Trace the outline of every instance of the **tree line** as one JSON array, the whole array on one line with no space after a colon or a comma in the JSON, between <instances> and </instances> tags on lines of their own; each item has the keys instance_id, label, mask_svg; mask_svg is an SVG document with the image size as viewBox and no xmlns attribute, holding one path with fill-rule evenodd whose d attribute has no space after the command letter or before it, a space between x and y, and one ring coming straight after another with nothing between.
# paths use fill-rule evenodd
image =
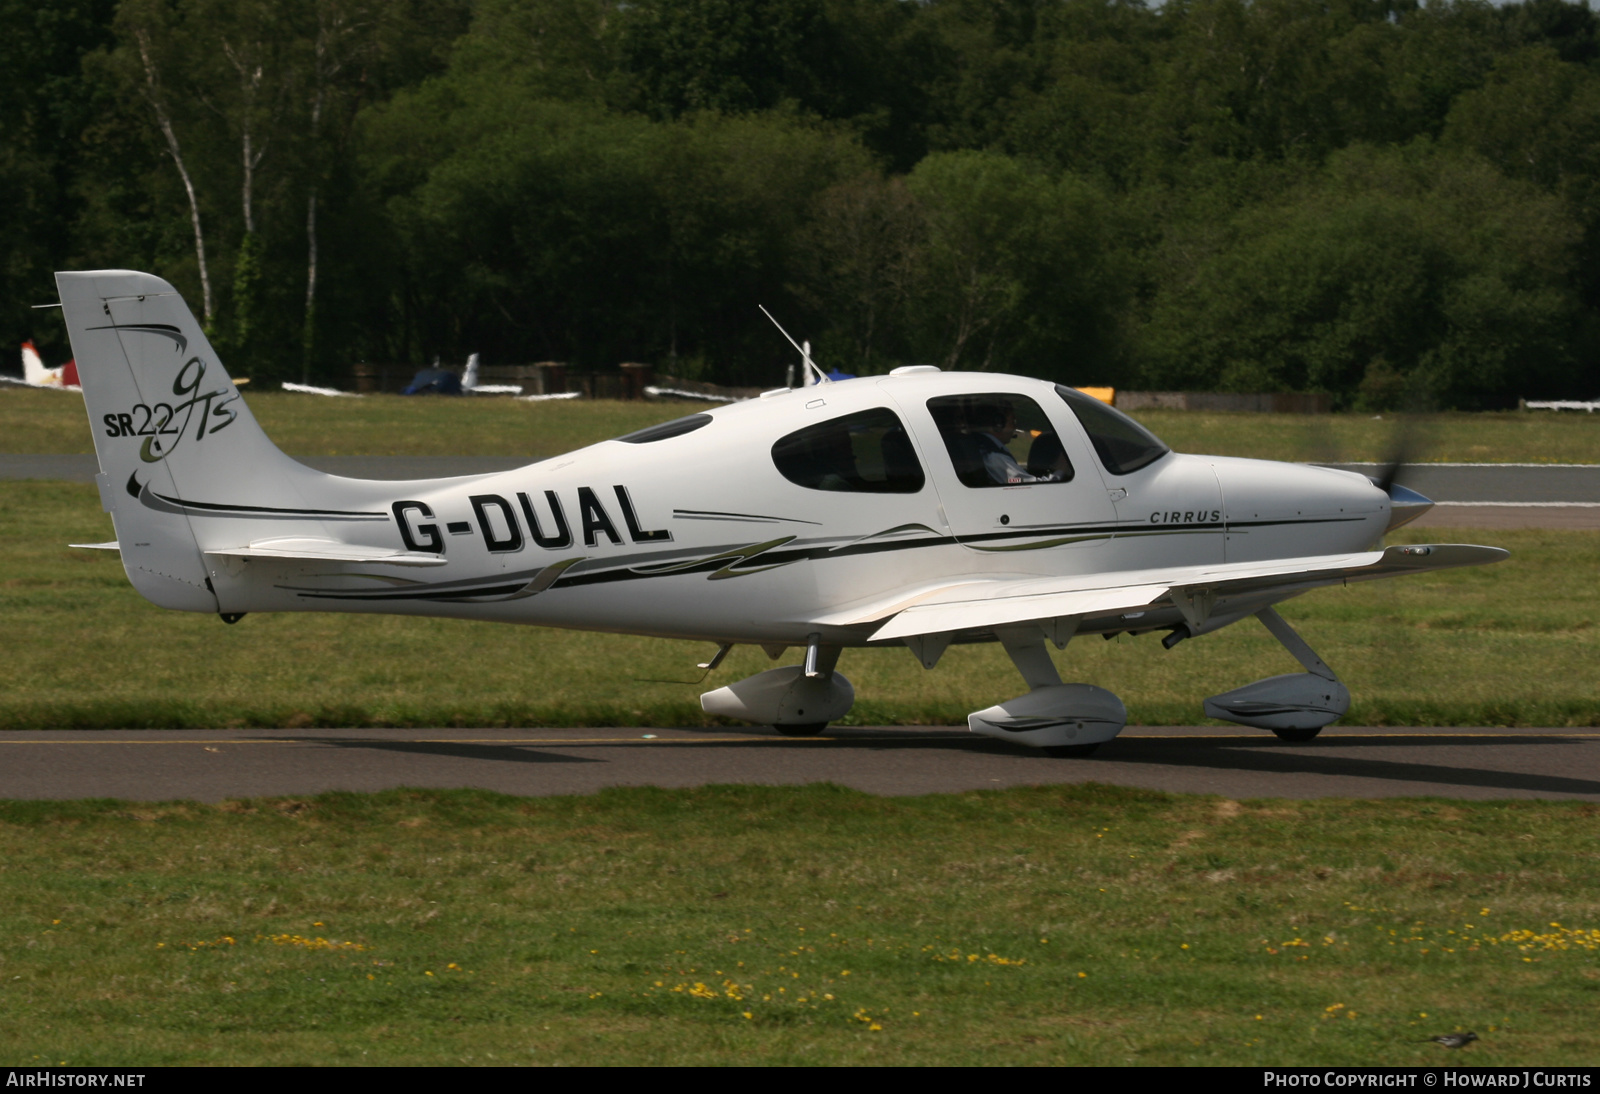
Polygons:
<instances>
[{"instance_id":1,"label":"tree line","mask_svg":"<svg viewBox=\"0 0 1600 1094\"><path fill-rule=\"evenodd\" d=\"M763 303L828 366L864 375L915 362L1125 388L1331 392L1341 408L1498 407L1522 397L1595 397L1600 380L1600 21L1584 2L1432 0L931 0L66 0L44 6L0 0L7 35L0 46L0 311L11 345L31 336L55 359L67 353L60 324L28 306L52 300L52 269L147 268L178 285L238 374L344 383L354 362L560 361L591 370L639 360L685 378L752 384L779 383L792 353L756 307Z\"/></svg>"}]
</instances>

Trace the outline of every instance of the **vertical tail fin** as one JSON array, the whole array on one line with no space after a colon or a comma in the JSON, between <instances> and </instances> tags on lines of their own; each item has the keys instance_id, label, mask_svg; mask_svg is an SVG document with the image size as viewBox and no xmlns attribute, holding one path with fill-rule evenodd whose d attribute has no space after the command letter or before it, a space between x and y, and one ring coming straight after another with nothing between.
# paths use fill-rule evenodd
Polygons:
<instances>
[{"instance_id":1,"label":"vertical tail fin","mask_svg":"<svg viewBox=\"0 0 1600 1094\"><path fill-rule=\"evenodd\" d=\"M45 367L33 342L29 340L22 344L21 351L24 379L29 385L44 386L60 382L55 374Z\"/></svg>"},{"instance_id":2,"label":"vertical tail fin","mask_svg":"<svg viewBox=\"0 0 1600 1094\"><path fill-rule=\"evenodd\" d=\"M102 503L113 518L128 578L146 598L165 608L211 612L220 610L201 549L219 546L196 534L195 521L230 507L207 503L247 497L256 505L286 504L305 508L304 489L323 476L289 459L272 444L251 415L196 320L172 285L152 275L129 271L58 272L57 284L85 398L99 465Z\"/></svg>"}]
</instances>

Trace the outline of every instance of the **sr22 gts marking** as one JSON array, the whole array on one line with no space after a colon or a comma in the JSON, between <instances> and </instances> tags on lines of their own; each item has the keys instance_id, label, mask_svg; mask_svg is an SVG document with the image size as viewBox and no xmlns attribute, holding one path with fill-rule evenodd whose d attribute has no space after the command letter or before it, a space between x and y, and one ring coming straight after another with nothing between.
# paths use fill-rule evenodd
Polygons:
<instances>
[{"instance_id":1,"label":"sr22 gts marking","mask_svg":"<svg viewBox=\"0 0 1600 1094\"><path fill-rule=\"evenodd\" d=\"M206 363L198 357L192 357L181 366L172 382L172 393L178 397L190 395L189 399L171 404L162 402L150 406L143 402L134 403L129 410L101 414L105 436L115 438L135 436L147 438L141 449L141 459L148 463L164 459L179 442L162 443L159 438L165 436L181 437L193 421L196 425L194 438L198 442L232 424L238 413L228 405L240 397L232 385L211 392L197 393L206 372ZM180 414L183 422L176 428L171 427ZM202 407L197 421L194 414L197 407Z\"/></svg>"}]
</instances>

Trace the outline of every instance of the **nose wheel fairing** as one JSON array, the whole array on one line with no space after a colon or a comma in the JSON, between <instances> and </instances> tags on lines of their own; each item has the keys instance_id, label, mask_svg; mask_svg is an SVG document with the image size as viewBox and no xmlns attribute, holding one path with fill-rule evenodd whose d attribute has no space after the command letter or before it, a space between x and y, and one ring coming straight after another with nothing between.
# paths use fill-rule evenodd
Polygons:
<instances>
[{"instance_id":1,"label":"nose wheel fairing","mask_svg":"<svg viewBox=\"0 0 1600 1094\"><path fill-rule=\"evenodd\" d=\"M1319 729L1342 717L1349 709L1350 695L1343 683L1308 673L1274 676L1205 700L1203 708L1206 716L1239 724L1274 731Z\"/></svg>"},{"instance_id":2,"label":"nose wheel fairing","mask_svg":"<svg viewBox=\"0 0 1600 1094\"><path fill-rule=\"evenodd\" d=\"M1256 612L1257 618L1308 671L1271 677L1207 699L1203 707L1206 716L1271 731L1290 739L1309 739L1313 732L1302 738L1299 733L1318 730L1342 717L1349 709L1350 693L1333 672L1275 610L1269 607Z\"/></svg>"}]
</instances>

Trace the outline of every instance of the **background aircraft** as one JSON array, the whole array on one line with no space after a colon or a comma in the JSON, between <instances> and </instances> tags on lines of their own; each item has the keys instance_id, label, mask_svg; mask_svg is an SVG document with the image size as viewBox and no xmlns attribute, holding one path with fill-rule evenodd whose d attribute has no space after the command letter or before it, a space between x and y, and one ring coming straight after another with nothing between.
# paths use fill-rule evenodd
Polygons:
<instances>
[{"instance_id":1,"label":"background aircraft","mask_svg":"<svg viewBox=\"0 0 1600 1094\"><path fill-rule=\"evenodd\" d=\"M423 394L497 394L520 395L523 386L504 384L479 384L478 379L479 355L473 352L468 358L463 373L458 377L450 370L439 367L436 359L434 366L417 372L402 394L410 395ZM280 386L287 391L328 396L357 396L357 394L326 387L284 381Z\"/></svg>"},{"instance_id":2,"label":"background aircraft","mask_svg":"<svg viewBox=\"0 0 1600 1094\"><path fill-rule=\"evenodd\" d=\"M45 366L33 342L29 340L22 343L21 350L23 369L22 383L28 386L52 388L60 390L81 390L75 360L70 360L58 368L50 369ZM0 377L5 382L18 383L15 379L8 377Z\"/></svg>"},{"instance_id":3,"label":"background aircraft","mask_svg":"<svg viewBox=\"0 0 1600 1094\"><path fill-rule=\"evenodd\" d=\"M1304 740L1348 710L1349 692L1271 606L1318 586L1500 560L1504 550L1464 545L1377 547L1383 535L1432 505L1415 493L1350 472L1272 462L1176 454L1133 420L1077 390L1027 378L910 367L887 376L818 383L671 421L513 471L436 480L368 481L321 474L284 456L261 431L178 292L148 273L105 271L56 275L97 448L101 501L114 520L126 575L148 600L171 609L216 613L229 624L254 611L351 611L430 615L705 640L719 645L709 673L735 643L760 644L775 660L789 647L805 648L805 664L772 669L701 696L705 711L808 735L848 712L855 692L836 665L845 647L903 646L931 670L951 643L1000 641L1029 690L968 717L973 731L1060 754L1081 755L1119 733L1127 714L1116 695L1088 683L1063 683L1047 650L1077 635L1164 632L1169 647L1255 615L1307 671L1269 678L1206 700L1205 713Z\"/></svg>"}]
</instances>

